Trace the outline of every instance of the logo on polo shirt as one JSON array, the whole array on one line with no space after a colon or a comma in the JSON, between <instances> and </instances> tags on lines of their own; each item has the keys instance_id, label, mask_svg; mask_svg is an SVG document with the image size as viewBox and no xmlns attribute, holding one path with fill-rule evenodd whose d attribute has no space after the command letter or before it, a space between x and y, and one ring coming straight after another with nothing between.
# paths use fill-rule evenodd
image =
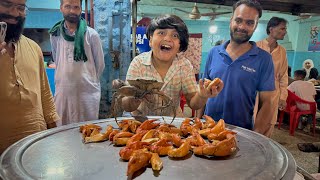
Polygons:
<instances>
[{"instance_id":1,"label":"logo on polo shirt","mask_svg":"<svg viewBox=\"0 0 320 180\"><path fill-rule=\"evenodd\" d=\"M255 73L257 71L255 69L248 67L247 67L243 65L242 64L241 68L246 71L251 73Z\"/></svg>"}]
</instances>

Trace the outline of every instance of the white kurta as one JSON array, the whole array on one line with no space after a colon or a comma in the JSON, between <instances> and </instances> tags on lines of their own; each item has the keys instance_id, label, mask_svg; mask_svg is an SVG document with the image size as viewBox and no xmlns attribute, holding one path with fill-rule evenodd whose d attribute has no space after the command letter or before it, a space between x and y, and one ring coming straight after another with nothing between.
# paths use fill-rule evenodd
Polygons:
<instances>
[{"instance_id":1,"label":"white kurta","mask_svg":"<svg viewBox=\"0 0 320 180\"><path fill-rule=\"evenodd\" d=\"M73 53L74 49L74 42L67 41L61 36L52 36L50 37L52 48L52 52L53 58L56 64L55 81L55 92L54 99L57 111L61 118L61 122L56 124L63 125L79 122L98 119L100 100L101 94L100 77L105 67L104 56L100 39L98 34L94 29L87 27L84 39L84 43L85 53L88 59L86 62L82 61L75 61ZM66 29L66 33L70 35L70 34Z\"/></svg>"}]
</instances>

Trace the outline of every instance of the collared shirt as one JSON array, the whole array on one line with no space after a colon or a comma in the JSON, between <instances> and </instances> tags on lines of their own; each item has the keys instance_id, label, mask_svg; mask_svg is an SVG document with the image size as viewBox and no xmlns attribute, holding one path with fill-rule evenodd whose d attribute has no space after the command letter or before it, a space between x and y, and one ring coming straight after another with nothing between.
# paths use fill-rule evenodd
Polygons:
<instances>
[{"instance_id":1,"label":"collared shirt","mask_svg":"<svg viewBox=\"0 0 320 180\"><path fill-rule=\"evenodd\" d=\"M270 50L269 43L265 38L264 40L257 42L257 46L271 54L274 66L275 78L275 86L277 93L280 93L280 99L286 101L288 94L287 90L288 84L288 64L286 52L285 48L280 45L278 45L271 53Z\"/></svg>"},{"instance_id":2,"label":"collared shirt","mask_svg":"<svg viewBox=\"0 0 320 180\"><path fill-rule=\"evenodd\" d=\"M40 47L33 41L22 35L20 40L14 44L15 48L15 57L11 58L8 53L0 54L0 134L0 154L6 148L15 142L31 134L47 129L46 124L52 123L58 120L59 118L56 112L52 96L48 82L44 66L43 57Z\"/></svg>"},{"instance_id":3,"label":"collared shirt","mask_svg":"<svg viewBox=\"0 0 320 180\"><path fill-rule=\"evenodd\" d=\"M180 93L181 91L185 94L197 92L197 86L194 73L193 72L193 68L190 62L186 59L182 57L178 56L174 59L163 81L160 75L155 68L152 63L152 51L149 52L143 53L134 58L130 65L128 70L126 79L129 80L143 79L150 80L154 80L164 83L161 89L166 95L172 98L173 102L173 108L169 107L169 108L154 110L158 107L162 106L168 102L168 99L155 95L153 97L152 103L146 103L146 101L142 102L138 109L144 115L157 115L172 116L176 108L178 116L183 116L181 110L179 106L180 100ZM138 114L138 112L133 112L134 115Z\"/></svg>"},{"instance_id":4,"label":"collared shirt","mask_svg":"<svg viewBox=\"0 0 320 180\"><path fill-rule=\"evenodd\" d=\"M217 120L221 118L227 123L249 129L253 129L253 121L252 117L257 91L270 91L274 90L274 70L272 60L270 54L257 47L255 43L250 41L252 48L247 52L233 61L225 49L230 42L228 41L219 46L216 46L210 50L206 64L204 75L205 78L212 79L217 77L223 80L224 84L224 88L216 97L208 99L206 106L205 114L210 116Z\"/></svg>"}]
</instances>

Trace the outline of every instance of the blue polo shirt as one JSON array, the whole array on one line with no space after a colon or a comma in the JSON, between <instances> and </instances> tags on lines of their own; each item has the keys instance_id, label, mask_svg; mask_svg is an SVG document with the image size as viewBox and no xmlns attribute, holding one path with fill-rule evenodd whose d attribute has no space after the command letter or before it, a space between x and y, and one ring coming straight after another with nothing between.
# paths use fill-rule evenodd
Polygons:
<instances>
[{"instance_id":1,"label":"blue polo shirt","mask_svg":"<svg viewBox=\"0 0 320 180\"><path fill-rule=\"evenodd\" d=\"M233 62L226 50L226 48L230 41L228 41L221 45L213 47L210 51L207 60L204 75L205 78L209 79L213 79L217 77L223 80L224 84L224 88L219 94L219 95L213 98L209 98L206 105L205 114L210 116L216 120L224 119L226 123L252 130L253 128L253 112L257 91L271 91L275 89L274 68L272 58L270 54L256 46L256 43L250 41L252 48Z\"/></svg>"}]
</instances>

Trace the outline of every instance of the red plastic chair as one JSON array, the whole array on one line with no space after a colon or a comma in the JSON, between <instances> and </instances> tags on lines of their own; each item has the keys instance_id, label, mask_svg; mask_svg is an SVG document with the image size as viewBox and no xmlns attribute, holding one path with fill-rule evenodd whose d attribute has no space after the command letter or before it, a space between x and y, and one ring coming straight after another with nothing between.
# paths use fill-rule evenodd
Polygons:
<instances>
[{"instance_id":1,"label":"red plastic chair","mask_svg":"<svg viewBox=\"0 0 320 180\"><path fill-rule=\"evenodd\" d=\"M313 136L315 136L316 115L316 102L305 101L289 90L288 91L288 96L286 101L287 105L285 110L281 111L280 112L279 120L278 129L280 129L283 119L284 113L288 113L290 117L290 126L289 131L290 129L290 135L294 136L294 132L297 127L299 123L300 116L303 115L312 115L313 121ZM309 104L311 110L303 111L297 108L296 104L297 102L305 104Z\"/></svg>"},{"instance_id":2,"label":"red plastic chair","mask_svg":"<svg viewBox=\"0 0 320 180\"><path fill-rule=\"evenodd\" d=\"M183 113L184 111L184 107L186 103L186 99L184 95L181 93L180 104L180 106L182 110ZM196 116L195 115L195 110L192 109L192 117Z\"/></svg>"},{"instance_id":3,"label":"red plastic chair","mask_svg":"<svg viewBox=\"0 0 320 180\"><path fill-rule=\"evenodd\" d=\"M186 101L185 97L181 92L180 101L180 106L182 110L183 113L184 111L184 107L186 103Z\"/></svg>"}]
</instances>

